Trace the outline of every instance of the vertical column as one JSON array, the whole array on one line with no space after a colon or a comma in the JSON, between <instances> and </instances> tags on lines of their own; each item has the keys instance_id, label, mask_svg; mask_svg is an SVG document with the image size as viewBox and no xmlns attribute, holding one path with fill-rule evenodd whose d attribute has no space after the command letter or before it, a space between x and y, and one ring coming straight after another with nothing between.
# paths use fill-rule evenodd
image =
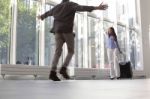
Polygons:
<instances>
[{"instance_id":1,"label":"vertical column","mask_svg":"<svg viewBox=\"0 0 150 99\"><path fill-rule=\"evenodd\" d=\"M150 39L150 23L149 25L149 39ZM149 44L150 44L150 40L149 40Z\"/></svg>"},{"instance_id":2,"label":"vertical column","mask_svg":"<svg viewBox=\"0 0 150 99\"><path fill-rule=\"evenodd\" d=\"M146 12L148 11L149 8L150 10L150 5L149 7L150 1L148 0L140 0L140 4L141 8L140 6L141 10L141 20L142 34L142 41L143 55L143 61L144 71L147 77L149 78L150 76L150 59L149 61L150 57L150 53L149 55L150 51L150 43L149 32L150 18L150 13Z\"/></svg>"},{"instance_id":3,"label":"vertical column","mask_svg":"<svg viewBox=\"0 0 150 99\"><path fill-rule=\"evenodd\" d=\"M11 0L11 4L12 10L11 8L12 12L12 20L11 29L11 33L10 38L11 36L10 41L10 64L16 64L16 46L17 36L16 38L17 34L16 36L17 32L16 28L17 26L17 0Z\"/></svg>"},{"instance_id":4,"label":"vertical column","mask_svg":"<svg viewBox=\"0 0 150 99\"><path fill-rule=\"evenodd\" d=\"M99 23L98 29L99 27L98 31L99 29L99 34L100 42L99 40L100 46L100 51L99 49L100 53L100 67L98 68L103 69L105 68L105 58L108 58L104 56L106 55L104 54L105 50L104 49L105 45L104 41L105 39L104 34L105 32L104 27L103 23L104 25L103 19L101 19L100 18ZM102 16L101 15L101 17L102 17Z\"/></svg>"},{"instance_id":5,"label":"vertical column","mask_svg":"<svg viewBox=\"0 0 150 99\"><path fill-rule=\"evenodd\" d=\"M140 56L141 62L140 63L141 67L145 68L144 67L143 62L143 49L142 42L143 44L142 40L142 36L143 34L141 28L142 30L141 25L141 5L140 0L135 0L136 4L136 12L137 22L139 25L139 30L138 30L140 34L139 35L140 39L139 37L140 42L139 40L141 46L140 49ZM143 72L143 71L142 70L142 72Z\"/></svg>"},{"instance_id":6,"label":"vertical column","mask_svg":"<svg viewBox=\"0 0 150 99\"><path fill-rule=\"evenodd\" d=\"M39 29L40 27L39 32L39 64L40 66L44 66L45 62L45 30L44 25L45 21L40 21L40 24ZM46 13L45 12L45 0L41 0L40 3L40 14Z\"/></svg>"},{"instance_id":7,"label":"vertical column","mask_svg":"<svg viewBox=\"0 0 150 99\"><path fill-rule=\"evenodd\" d=\"M88 51L88 41L87 34L88 36L87 26L88 22L87 24L87 13L84 13L84 28L83 33L84 31L83 35L83 39L84 37L83 42L83 46L84 44L83 49L83 66L84 68L88 68L88 57L89 59L88 54L89 54Z\"/></svg>"},{"instance_id":8,"label":"vertical column","mask_svg":"<svg viewBox=\"0 0 150 99\"><path fill-rule=\"evenodd\" d=\"M87 12L84 12L84 19L83 23L84 21L83 25L84 23L84 28L83 33L84 31L83 36L83 46L84 44L83 49L83 68L88 68L88 57L89 59L88 54L89 56L88 49L88 33L87 29L88 25L86 24L88 24L87 20L88 22L87 16ZM86 5L87 4L87 0L83 1L81 3Z\"/></svg>"},{"instance_id":9,"label":"vertical column","mask_svg":"<svg viewBox=\"0 0 150 99\"><path fill-rule=\"evenodd\" d=\"M129 25L128 16L130 15L129 10L128 8L130 3L131 3L130 0L127 0L126 3L126 8L125 6L126 12L125 14L126 18L126 22L125 20L126 27L125 28L126 42L126 52L122 52L126 55L126 60L130 60L130 37L129 33L130 33Z\"/></svg>"}]
</instances>

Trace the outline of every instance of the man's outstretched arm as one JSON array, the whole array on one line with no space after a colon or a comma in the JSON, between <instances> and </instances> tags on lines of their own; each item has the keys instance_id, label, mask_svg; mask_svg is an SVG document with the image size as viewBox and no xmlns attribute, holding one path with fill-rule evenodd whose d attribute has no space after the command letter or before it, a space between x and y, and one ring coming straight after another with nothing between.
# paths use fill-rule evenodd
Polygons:
<instances>
[{"instance_id":1,"label":"man's outstretched arm","mask_svg":"<svg viewBox=\"0 0 150 99\"><path fill-rule=\"evenodd\" d=\"M85 6L79 5L75 3L73 9L76 11L86 11L90 12L94 10L105 10L109 7L108 6L107 4L103 4L103 2L98 6Z\"/></svg>"},{"instance_id":2,"label":"man's outstretched arm","mask_svg":"<svg viewBox=\"0 0 150 99\"><path fill-rule=\"evenodd\" d=\"M108 6L107 4L103 4L103 1L99 6L95 7L95 10L105 10L109 7Z\"/></svg>"}]
</instances>

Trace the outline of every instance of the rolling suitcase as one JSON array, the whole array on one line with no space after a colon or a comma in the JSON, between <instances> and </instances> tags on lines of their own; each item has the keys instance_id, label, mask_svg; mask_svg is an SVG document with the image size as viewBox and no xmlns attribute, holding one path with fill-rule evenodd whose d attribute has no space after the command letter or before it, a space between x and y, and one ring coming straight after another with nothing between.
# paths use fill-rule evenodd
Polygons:
<instances>
[{"instance_id":1,"label":"rolling suitcase","mask_svg":"<svg viewBox=\"0 0 150 99\"><path fill-rule=\"evenodd\" d=\"M125 62L119 62L120 72L120 78L132 78L133 72L132 74L131 62L129 61Z\"/></svg>"}]
</instances>

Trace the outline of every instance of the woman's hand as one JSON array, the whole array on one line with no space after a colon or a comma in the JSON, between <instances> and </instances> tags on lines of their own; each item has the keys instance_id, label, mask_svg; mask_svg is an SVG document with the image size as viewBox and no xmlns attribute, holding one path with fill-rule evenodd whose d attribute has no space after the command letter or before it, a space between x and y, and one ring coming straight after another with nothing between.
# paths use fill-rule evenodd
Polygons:
<instances>
[{"instance_id":1,"label":"woman's hand","mask_svg":"<svg viewBox=\"0 0 150 99\"><path fill-rule=\"evenodd\" d=\"M120 54L123 54L121 50L119 50Z\"/></svg>"}]
</instances>

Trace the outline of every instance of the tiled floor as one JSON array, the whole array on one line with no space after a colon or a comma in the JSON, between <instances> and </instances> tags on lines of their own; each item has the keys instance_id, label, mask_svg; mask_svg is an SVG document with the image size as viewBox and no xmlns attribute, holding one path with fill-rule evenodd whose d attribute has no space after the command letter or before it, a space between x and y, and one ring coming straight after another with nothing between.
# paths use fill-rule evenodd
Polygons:
<instances>
[{"instance_id":1,"label":"tiled floor","mask_svg":"<svg viewBox=\"0 0 150 99\"><path fill-rule=\"evenodd\" d=\"M71 80L67 81L55 82L48 80L0 80L0 99L150 99L150 79L135 79L133 80Z\"/></svg>"}]
</instances>

